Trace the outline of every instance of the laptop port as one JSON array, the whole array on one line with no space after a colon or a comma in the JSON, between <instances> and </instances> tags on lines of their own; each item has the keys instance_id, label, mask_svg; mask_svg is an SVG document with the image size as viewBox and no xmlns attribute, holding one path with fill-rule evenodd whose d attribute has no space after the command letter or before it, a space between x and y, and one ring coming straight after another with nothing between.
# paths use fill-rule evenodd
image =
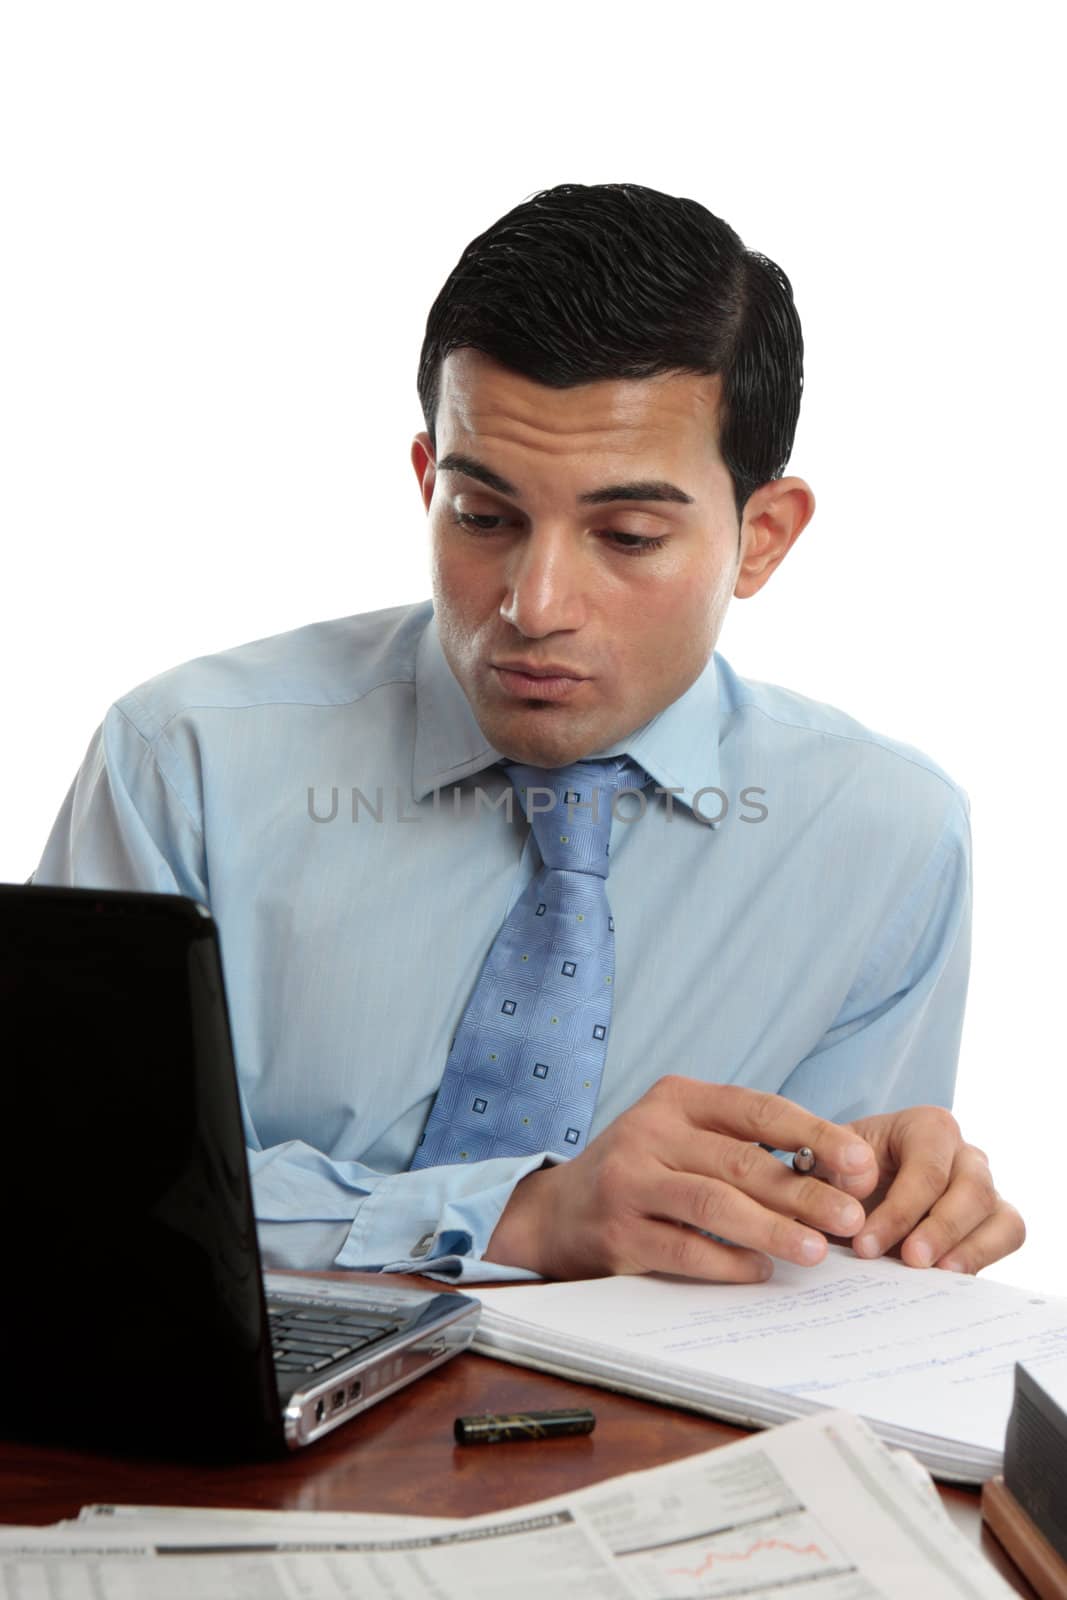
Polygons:
<instances>
[{"instance_id":1,"label":"laptop port","mask_svg":"<svg viewBox=\"0 0 1067 1600\"><path fill-rule=\"evenodd\" d=\"M345 1396L345 1389L341 1388L333 1392L331 1399L331 1410L337 1410L344 1404Z\"/></svg>"},{"instance_id":2,"label":"laptop port","mask_svg":"<svg viewBox=\"0 0 1067 1600\"><path fill-rule=\"evenodd\" d=\"M320 1422L323 1420L325 1412L325 1403L323 1399L321 1399L316 1403L315 1412L316 1421Z\"/></svg>"},{"instance_id":3,"label":"laptop port","mask_svg":"<svg viewBox=\"0 0 1067 1600\"><path fill-rule=\"evenodd\" d=\"M348 1386L348 1399L350 1403L359 1399L362 1393L362 1381L356 1380Z\"/></svg>"}]
</instances>

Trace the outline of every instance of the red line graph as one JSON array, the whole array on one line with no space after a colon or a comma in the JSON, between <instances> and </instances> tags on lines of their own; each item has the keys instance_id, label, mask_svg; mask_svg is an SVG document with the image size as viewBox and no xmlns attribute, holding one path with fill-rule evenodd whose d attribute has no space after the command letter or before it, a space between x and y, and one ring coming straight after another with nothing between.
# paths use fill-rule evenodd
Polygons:
<instances>
[{"instance_id":1,"label":"red line graph","mask_svg":"<svg viewBox=\"0 0 1067 1600\"><path fill-rule=\"evenodd\" d=\"M682 1568L670 1569L669 1575L683 1575L696 1579L711 1571L716 1563L737 1562L747 1561L760 1552L782 1550L800 1556L815 1556L825 1561L829 1559L825 1551L815 1543L800 1545L776 1539L761 1539L744 1551L708 1552L702 1564L694 1569Z\"/></svg>"}]
</instances>

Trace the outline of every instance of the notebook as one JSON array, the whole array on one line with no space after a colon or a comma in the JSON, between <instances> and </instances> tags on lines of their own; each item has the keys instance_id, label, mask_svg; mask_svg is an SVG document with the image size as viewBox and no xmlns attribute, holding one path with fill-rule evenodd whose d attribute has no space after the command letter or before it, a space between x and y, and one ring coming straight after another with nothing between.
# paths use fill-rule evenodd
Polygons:
<instances>
[{"instance_id":1,"label":"notebook","mask_svg":"<svg viewBox=\"0 0 1067 1600\"><path fill-rule=\"evenodd\" d=\"M1000 1470L1015 1362L1025 1360L1047 1386L1067 1383L1067 1300L978 1277L931 1268L919 1271L891 1258L862 1260L846 1247L832 1245L822 1264L808 1268L776 1260L772 1279L762 1283L722 1284L651 1275L477 1289L484 1308L473 1346L481 1353L712 1415L745 1426L773 1426L825 1408L859 1413L886 1443L909 1450L937 1477L977 1484Z\"/></svg>"},{"instance_id":2,"label":"notebook","mask_svg":"<svg viewBox=\"0 0 1067 1600\"><path fill-rule=\"evenodd\" d=\"M464 1349L473 1335L480 1306L468 1296L381 1283L347 1284L335 1303L322 1278L262 1278L216 924L202 905L180 896L0 884L0 1011L4 1041L0 1074L4 1103L0 1204L5 1293L0 1325L0 1360L7 1375L0 1430L26 1438L73 1441L160 1453L234 1458L304 1446Z\"/></svg>"}]
</instances>

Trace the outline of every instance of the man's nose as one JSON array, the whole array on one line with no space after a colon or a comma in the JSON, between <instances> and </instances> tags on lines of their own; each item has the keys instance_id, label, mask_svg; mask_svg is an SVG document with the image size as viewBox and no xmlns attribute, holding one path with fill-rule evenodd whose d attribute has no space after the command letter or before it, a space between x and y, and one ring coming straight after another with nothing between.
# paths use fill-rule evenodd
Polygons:
<instances>
[{"instance_id":1,"label":"man's nose","mask_svg":"<svg viewBox=\"0 0 1067 1600\"><path fill-rule=\"evenodd\" d=\"M509 552L505 594L500 607L500 615L525 636L531 638L544 637L559 631L572 631L582 626L587 615L581 558L573 543L573 535L563 530L542 529L530 534Z\"/></svg>"}]
</instances>

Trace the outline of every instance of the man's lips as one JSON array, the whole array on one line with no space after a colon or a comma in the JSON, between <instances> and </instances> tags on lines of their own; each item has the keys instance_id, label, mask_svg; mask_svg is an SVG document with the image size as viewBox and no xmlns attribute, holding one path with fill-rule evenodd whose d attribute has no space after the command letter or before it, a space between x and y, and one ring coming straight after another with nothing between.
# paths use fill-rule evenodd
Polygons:
<instances>
[{"instance_id":1,"label":"man's lips","mask_svg":"<svg viewBox=\"0 0 1067 1600\"><path fill-rule=\"evenodd\" d=\"M512 697L526 699L557 700L565 699L576 691L581 683L587 680L568 667L553 663L548 664L519 662L492 662L491 666L502 688Z\"/></svg>"},{"instance_id":2,"label":"man's lips","mask_svg":"<svg viewBox=\"0 0 1067 1600\"><path fill-rule=\"evenodd\" d=\"M490 663L497 668L535 678L569 678L580 679L584 676L570 667L553 663L536 663L522 660L506 661L502 660Z\"/></svg>"}]
</instances>

